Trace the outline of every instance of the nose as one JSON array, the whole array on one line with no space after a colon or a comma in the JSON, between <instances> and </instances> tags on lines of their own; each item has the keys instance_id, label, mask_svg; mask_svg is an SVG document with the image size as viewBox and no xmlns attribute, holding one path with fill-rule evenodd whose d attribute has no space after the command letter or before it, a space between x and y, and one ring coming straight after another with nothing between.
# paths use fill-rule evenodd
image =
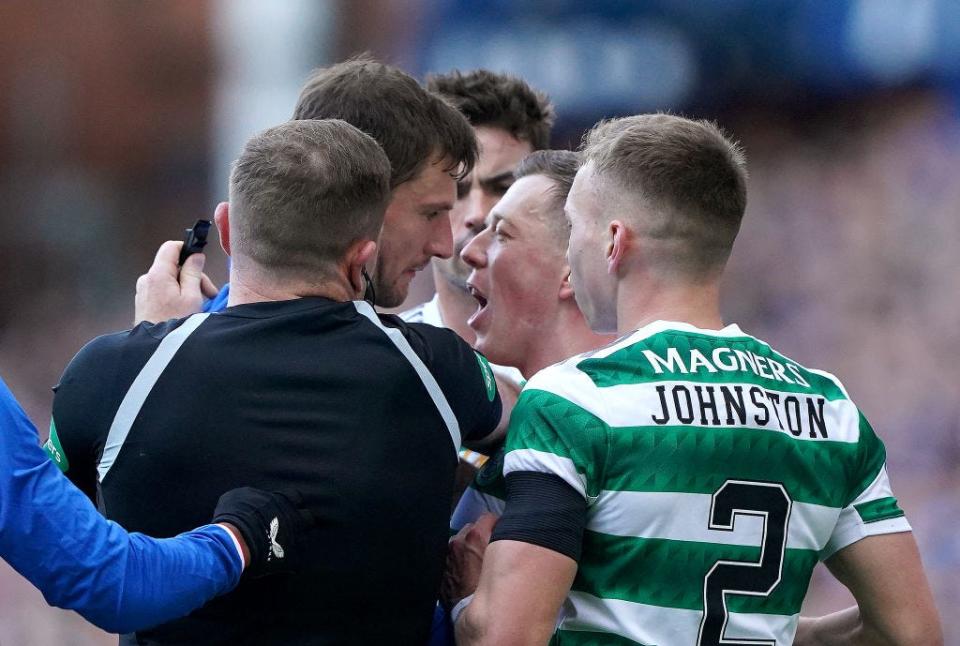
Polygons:
<instances>
[{"instance_id":1,"label":"nose","mask_svg":"<svg viewBox=\"0 0 960 646\"><path fill-rule=\"evenodd\" d=\"M487 263L487 249L489 236L485 230L471 239L469 243L462 250L460 256L463 261L473 269L477 269L485 267Z\"/></svg>"},{"instance_id":2,"label":"nose","mask_svg":"<svg viewBox=\"0 0 960 646\"><path fill-rule=\"evenodd\" d=\"M474 236L483 230L489 208L493 204L487 204L480 190L472 190L467 197L466 213L464 221L464 227L469 231L471 236Z\"/></svg>"},{"instance_id":3,"label":"nose","mask_svg":"<svg viewBox=\"0 0 960 646\"><path fill-rule=\"evenodd\" d=\"M430 230L430 236L426 248L426 252L431 256L445 259L452 257L454 248L451 224L449 217L444 216L431 219Z\"/></svg>"}]
</instances>

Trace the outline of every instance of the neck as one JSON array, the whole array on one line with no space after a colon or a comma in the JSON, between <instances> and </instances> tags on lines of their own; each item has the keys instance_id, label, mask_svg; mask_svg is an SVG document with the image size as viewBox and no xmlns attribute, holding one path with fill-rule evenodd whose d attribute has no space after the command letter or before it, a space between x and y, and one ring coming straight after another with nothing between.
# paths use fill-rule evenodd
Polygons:
<instances>
[{"instance_id":1,"label":"neck","mask_svg":"<svg viewBox=\"0 0 960 646\"><path fill-rule=\"evenodd\" d=\"M576 304L572 300L568 303L562 303L556 316L552 318L553 324L541 334L540 340L526 355L522 364L517 367L527 380L541 370L572 356L598 348L613 340L615 336L593 333Z\"/></svg>"},{"instance_id":2,"label":"neck","mask_svg":"<svg viewBox=\"0 0 960 646\"><path fill-rule=\"evenodd\" d=\"M231 264L230 277L230 289L228 299L228 306L232 306L252 303L291 300L311 296L325 297L342 302L354 300L363 296L351 288L344 276L335 280L313 283L307 281L276 278L256 269L248 267L243 268L236 261Z\"/></svg>"},{"instance_id":3,"label":"neck","mask_svg":"<svg viewBox=\"0 0 960 646\"><path fill-rule=\"evenodd\" d=\"M622 336L657 320L684 322L700 328L717 330L724 326L719 308L719 280L707 279L701 284L681 284L674 281L659 280L648 278L632 282L625 278L619 285L617 299L617 333Z\"/></svg>"},{"instance_id":4,"label":"neck","mask_svg":"<svg viewBox=\"0 0 960 646\"><path fill-rule=\"evenodd\" d=\"M477 302L467 291L452 283L434 266L433 271L434 281L437 294L440 313L445 327L450 328L471 346L475 344L476 338L474 331L467 325L467 321L477 309Z\"/></svg>"}]
</instances>

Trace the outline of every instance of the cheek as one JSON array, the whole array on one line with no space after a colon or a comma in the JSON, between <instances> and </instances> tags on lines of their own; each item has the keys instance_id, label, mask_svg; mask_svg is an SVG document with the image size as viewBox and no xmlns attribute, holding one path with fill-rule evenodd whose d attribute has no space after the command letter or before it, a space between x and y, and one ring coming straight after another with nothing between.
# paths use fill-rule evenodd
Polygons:
<instances>
[{"instance_id":1,"label":"cheek","mask_svg":"<svg viewBox=\"0 0 960 646\"><path fill-rule=\"evenodd\" d=\"M491 292L496 300L495 304L506 317L498 316L499 322L512 325L524 321L539 321L550 300L553 287L550 283L552 277L546 264L535 259L536 249L518 250L494 255L490 261Z\"/></svg>"}]
</instances>

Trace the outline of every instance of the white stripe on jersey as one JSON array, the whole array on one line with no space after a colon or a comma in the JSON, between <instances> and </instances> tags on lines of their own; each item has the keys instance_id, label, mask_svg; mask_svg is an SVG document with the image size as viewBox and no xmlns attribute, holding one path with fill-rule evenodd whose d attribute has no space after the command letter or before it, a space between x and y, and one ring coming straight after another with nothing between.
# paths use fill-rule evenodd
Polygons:
<instances>
[{"instance_id":1,"label":"white stripe on jersey","mask_svg":"<svg viewBox=\"0 0 960 646\"><path fill-rule=\"evenodd\" d=\"M571 591L564 606L564 618L559 626L560 630L599 630L617 634L642 644L696 644L703 612L699 611L655 606L614 599L602 599L583 592ZM778 646L787 646L792 643L799 615L773 615L730 612L724 637L731 639L775 639Z\"/></svg>"},{"instance_id":2,"label":"white stripe on jersey","mask_svg":"<svg viewBox=\"0 0 960 646\"><path fill-rule=\"evenodd\" d=\"M521 471L545 473L559 476L585 498L589 500L586 494L586 483L583 475L577 472L575 465L571 459L554 454L533 449L518 449L507 453L504 460L503 474L505 478L510 472Z\"/></svg>"},{"instance_id":3,"label":"white stripe on jersey","mask_svg":"<svg viewBox=\"0 0 960 646\"><path fill-rule=\"evenodd\" d=\"M703 542L729 545L762 546L764 519L755 515L741 514L736 517L733 531L711 531L703 520L711 516L712 495L706 494L664 492L602 491L589 512L587 529L617 536ZM788 525L787 548L821 551L836 522L839 510L821 505L793 502Z\"/></svg>"},{"instance_id":4,"label":"white stripe on jersey","mask_svg":"<svg viewBox=\"0 0 960 646\"><path fill-rule=\"evenodd\" d=\"M895 518L867 523L863 521L854 505L893 496L885 466L883 466L874 481L848 506L841 511L834 531L821 556L824 561L837 551L870 535L875 535L913 531L906 517Z\"/></svg>"},{"instance_id":5,"label":"white stripe on jersey","mask_svg":"<svg viewBox=\"0 0 960 646\"><path fill-rule=\"evenodd\" d=\"M810 438L808 412L805 400L817 394L790 393L767 387L757 387L779 396L779 405L775 405L764 395L760 397L764 409L753 404L749 390L753 385L746 381L727 384L685 381L659 381L634 384L622 384L598 388L586 374L576 370L557 368L540 372L527 384L526 389L543 390L557 395L579 406L611 427L655 426L652 416L663 409L657 386L665 387L669 407L673 406L672 389L676 386L683 386L693 394L696 387L714 386L712 393L720 425L707 424L721 429L727 413L723 397L718 388L722 386L742 386L745 424L739 424L739 415L732 412L738 428L784 432L778 420L787 425L784 399L793 395L800 401L798 425L802 431L799 436L790 436L799 441L818 441L822 439L818 432L814 438ZM851 443L859 441L859 411L851 401L842 399L823 402L823 418L829 440ZM699 426L700 417L698 402L691 400L695 419L691 426ZM766 425L757 424L757 418L766 419ZM817 402L813 401L816 410Z\"/></svg>"}]
</instances>

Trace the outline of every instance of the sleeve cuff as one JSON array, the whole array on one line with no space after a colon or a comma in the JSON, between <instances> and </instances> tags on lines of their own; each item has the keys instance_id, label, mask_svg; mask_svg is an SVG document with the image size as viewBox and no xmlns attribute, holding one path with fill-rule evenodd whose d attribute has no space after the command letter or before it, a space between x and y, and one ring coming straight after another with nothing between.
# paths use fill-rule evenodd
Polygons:
<instances>
[{"instance_id":1,"label":"sleeve cuff","mask_svg":"<svg viewBox=\"0 0 960 646\"><path fill-rule=\"evenodd\" d=\"M215 526L220 528L229 536L239 558L239 561L241 565L241 570L245 570L248 565L244 557L242 547L234 534L224 523L216 523Z\"/></svg>"}]
</instances>

